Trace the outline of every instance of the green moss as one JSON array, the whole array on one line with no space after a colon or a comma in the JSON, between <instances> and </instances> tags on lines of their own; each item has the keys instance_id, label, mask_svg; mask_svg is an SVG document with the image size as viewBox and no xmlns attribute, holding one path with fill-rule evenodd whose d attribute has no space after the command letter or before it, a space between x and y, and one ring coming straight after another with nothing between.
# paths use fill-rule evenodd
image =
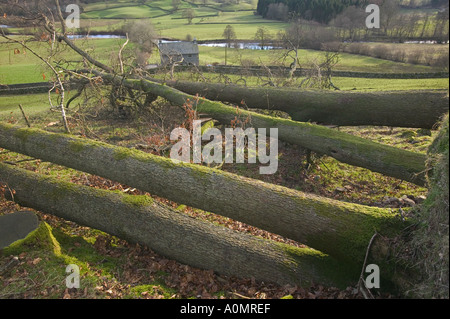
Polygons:
<instances>
[{"instance_id":1,"label":"green moss","mask_svg":"<svg viewBox=\"0 0 450 319\"><path fill-rule=\"evenodd\" d=\"M53 177L43 176L39 176L39 179L43 182L48 182L59 185L44 193L46 197L51 200L60 199L70 195L80 190L81 186L80 186L76 184L62 181L58 180Z\"/></svg>"},{"instance_id":2,"label":"green moss","mask_svg":"<svg viewBox=\"0 0 450 319\"><path fill-rule=\"evenodd\" d=\"M430 129L425 129L421 128L423 129L418 129L416 132L418 136L430 136L431 138L432 134L432 133Z\"/></svg>"},{"instance_id":3,"label":"green moss","mask_svg":"<svg viewBox=\"0 0 450 319\"><path fill-rule=\"evenodd\" d=\"M61 248L58 242L53 235L51 226L44 222L41 222L38 228L30 233L26 238L17 241L12 244L4 249L4 253L7 255L17 255L24 251L35 250L40 248L52 251L57 256L61 255Z\"/></svg>"},{"instance_id":4,"label":"green moss","mask_svg":"<svg viewBox=\"0 0 450 319\"><path fill-rule=\"evenodd\" d=\"M113 158L118 161L119 161L131 158L131 159L139 161L143 163L153 163L159 167L165 170L170 170L174 168L178 165L179 166L185 163L176 164L170 159L143 152L135 149L130 149L122 147L116 147L107 145L112 150L113 154Z\"/></svg>"},{"instance_id":5,"label":"green moss","mask_svg":"<svg viewBox=\"0 0 450 319\"><path fill-rule=\"evenodd\" d=\"M449 153L449 119L448 114L443 121L442 126L438 134L428 150L428 158L427 165L430 170L428 172L428 177L430 188L426 201L418 208L417 215L417 220L419 227L414 232L411 242L412 250L415 251L415 256L411 263L417 267L422 277L414 285L413 293L414 297L427 298L441 298L448 299L449 295L448 285L449 271Z\"/></svg>"},{"instance_id":6,"label":"green moss","mask_svg":"<svg viewBox=\"0 0 450 319\"><path fill-rule=\"evenodd\" d=\"M405 130L407 131L403 131L400 135L400 137L405 138L411 139L417 136L417 132L410 130Z\"/></svg>"},{"instance_id":7,"label":"green moss","mask_svg":"<svg viewBox=\"0 0 450 319\"><path fill-rule=\"evenodd\" d=\"M444 154L449 152L449 117L448 113L444 119L443 118L443 123L441 128L438 134L433 141L428 151L428 155L431 156L435 154Z\"/></svg>"},{"instance_id":8,"label":"green moss","mask_svg":"<svg viewBox=\"0 0 450 319\"><path fill-rule=\"evenodd\" d=\"M69 147L71 151L76 152L80 152L84 150L86 146L86 143L83 141L75 140L73 140L69 142Z\"/></svg>"},{"instance_id":9,"label":"green moss","mask_svg":"<svg viewBox=\"0 0 450 319\"><path fill-rule=\"evenodd\" d=\"M19 128L14 131L14 137L18 138L24 143L27 141L30 136L40 133L41 131L36 129L24 128Z\"/></svg>"},{"instance_id":10,"label":"green moss","mask_svg":"<svg viewBox=\"0 0 450 319\"><path fill-rule=\"evenodd\" d=\"M123 147L117 147L109 145L108 145L113 151L113 155L114 159L119 161L122 160L129 158L133 158L140 161L145 162L149 162L153 157L152 155L135 149L130 149Z\"/></svg>"},{"instance_id":11,"label":"green moss","mask_svg":"<svg viewBox=\"0 0 450 319\"><path fill-rule=\"evenodd\" d=\"M311 248L302 248L280 243L275 243L275 245L281 249L285 253L288 258L289 262L285 265L287 269L300 269L304 275L310 273L321 277L323 282L327 282L328 284L342 288L347 287L352 281L357 280L360 269L358 267L339 262L328 255ZM298 282L298 278L292 278L293 282ZM306 285L303 281L301 285Z\"/></svg>"},{"instance_id":12,"label":"green moss","mask_svg":"<svg viewBox=\"0 0 450 319\"><path fill-rule=\"evenodd\" d=\"M152 204L153 204L153 200L151 197L144 195L131 195L123 194L122 199L121 199L124 204L130 205L137 208L142 207L148 206Z\"/></svg>"},{"instance_id":13,"label":"green moss","mask_svg":"<svg viewBox=\"0 0 450 319\"><path fill-rule=\"evenodd\" d=\"M125 298L140 298L143 294L148 295L162 296L166 299L171 299L178 292L174 289L169 287L165 284L162 274L156 276L159 277L150 284L139 285L132 287L128 296L125 296Z\"/></svg>"},{"instance_id":14,"label":"green moss","mask_svg":"<svg viewBox=\"0 0 450 319\"><path fill-rule=\"evenodd\" d=\"M118 149L114 149L114 153L113 155L115 160L119 160L117 161L123 160L132 156L133 156L133 153L131 151L124 148L116 148Z\"/></svg>"},{"instance_id":15,"label":"green moss","mask_svg":"<svg viewBox=\"0 0 450 319\"><path fill-rule=\"evenodd\" d=\"M308 236L308 241L304 243L316 249L323 250L338 260L348 264L362 264L367 246L371 238L375 232L379 232L386 236L395 236L399 234L403 228L407 227L410 223L409 221L403 222L395 213L390 210L342 202L330 199L320 198L305 194L301 197L296 198L289 195L289 200L297 201L297 205L305 206L305 210L312 212L325 222L335 228L328 231Z\"/></svg>"}]
</instances>

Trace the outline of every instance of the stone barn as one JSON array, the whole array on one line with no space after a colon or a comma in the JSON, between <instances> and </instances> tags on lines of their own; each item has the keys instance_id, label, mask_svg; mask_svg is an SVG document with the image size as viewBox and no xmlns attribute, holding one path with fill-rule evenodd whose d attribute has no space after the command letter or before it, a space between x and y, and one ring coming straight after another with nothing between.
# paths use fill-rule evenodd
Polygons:
<instances>
[{"instance_id":1,"label":"stone barn","mask_svg":"<svg viewBox=\"0 0 450 319\"><path fill-rule=\"evenodd\" d=\"M161 61L162 65L166 65L176 63L183 65L192 65L199 66L199 50L198 45L196 40L190 42L181 41L177 42L159 42L158 46L160 53Z\"/></svg>"}]
</instances>

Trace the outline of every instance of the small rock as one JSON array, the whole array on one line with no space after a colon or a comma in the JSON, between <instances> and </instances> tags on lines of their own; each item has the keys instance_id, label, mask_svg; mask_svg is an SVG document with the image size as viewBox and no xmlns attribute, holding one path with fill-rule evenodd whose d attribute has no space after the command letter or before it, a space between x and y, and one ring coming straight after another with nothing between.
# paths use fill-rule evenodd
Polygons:
<instances>
[{"instance_id":1,"label":"small rock","mask_svg":"<svg viewBox=\"0 0 450 319\"><path fill-rule=\"evenodd\" d=\"M395 205L397 206L401 204L401 202L398 198L394 197L385 196L383 199L383 204L386 205Z\"/></svg>"},{"instance_id":2,"label":"small rock","mask_svg":"<svg viewBox=\"0 0 450 319\"><path fill-rule=\"evenodd\" d=\"M344 192L347 190L343 187L338 187L334 190L337 192Z\"/></svg>"},{"instance_id":3,"label":"small rock","mask_svg":"<svg viewBox=\"0 0 450 319\"><path fill-rule=\"evenodd\" d=\"M39 221L37 215L30 211L21 211L17 212L0 216L0 249L4 248L10 245L14 242L21 239L25 238L28 234L37 229L39 225Z\"/></svg>"},{"instance_id":4,"label":"small rock","mask_svg":"<svg viewBox=\"0 0 450 319\"><path fill-rule=\"evenodd\" d=\"M426 199L426 197L422 195L419 196L418 195L415 199L415 201L418 205L419 204L423 203Z\"/></svg>"},{"instance_id":5,"label":"small rock","mask_svg":"<svg viewBox=\"0 0 450 319\"><path fill-rule=\"evenodd\" d=\"M405 195L401 197L400 200L402 204L407 206L411 206L411 207L416 205L416 202L413 200L409 198L407 198L409 197Z\"/></svg>"}]
</instances>

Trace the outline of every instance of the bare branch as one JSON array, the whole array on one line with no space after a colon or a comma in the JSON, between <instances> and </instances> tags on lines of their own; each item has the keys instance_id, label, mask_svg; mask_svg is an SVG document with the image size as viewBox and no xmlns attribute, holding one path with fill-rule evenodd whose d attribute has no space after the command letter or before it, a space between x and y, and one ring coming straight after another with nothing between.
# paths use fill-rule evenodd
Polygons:
<instances>
[{"instance_id":1,"label":"bare branch","mask_svg":"<svg viewBox=\"0 0 450 319\"><path fill-rule=\"evenodd\" d=\"M59 90L59 94L61 99L58 107L60 110L62 115L62 119L66 132L71 133L68 125L64 106L65 92L63 83L61 79L60 72L56 70L52 64L48 60L44 58L36 52L29 46L27 45L25 41L19 41L9 37L2 31L2 37L14 43L20 44L24 48L35 56L40 60L46 64L48 68L52 71L55 76L56 80L53 87L49 92L49 99L51 104L50 92L57 87Z\"/></svg>"},{"instance_id":2,"label":"bare branch","mask_svg":"<svg viewBox=\"0 0 450 319\"><path fill-rule=\"evenodd\" d=\"M118 56L119 57L120 69L121 74L124 74L124 66L122 57L122 53L124 49L129 42L128 32L127 34L126 32L126 37L127 39L125 43L124 43L119 51Z\"/></svg>"}]
</instances>

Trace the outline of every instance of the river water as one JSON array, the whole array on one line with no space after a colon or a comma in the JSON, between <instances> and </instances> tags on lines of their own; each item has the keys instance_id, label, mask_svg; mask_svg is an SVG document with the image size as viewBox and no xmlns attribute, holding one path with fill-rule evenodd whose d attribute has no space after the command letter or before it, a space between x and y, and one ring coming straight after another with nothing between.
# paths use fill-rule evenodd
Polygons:
<instances>
[{"instance_id":1,"label":"river water","mask_svg":"<svg viewBox=\"0 0 450 319\"><path fill-rule=\"evenodd\" d=\"M257 43L238 42L236 43L232 43L231 46L233 48L245 49L256 50L268 50L279 49L279 47L268 45L261 47L261 45ZM93 39L123 39L126 37L121 35L101 34L103 35L69 35L68 37L71 39L86 39L84 38ZM216 47L225 47L227 44L223 42L209 42L199 42L199 46ZM161 40L162 43L167 43L180 42L180 41Z\"/></svg>"}]
</instances>

